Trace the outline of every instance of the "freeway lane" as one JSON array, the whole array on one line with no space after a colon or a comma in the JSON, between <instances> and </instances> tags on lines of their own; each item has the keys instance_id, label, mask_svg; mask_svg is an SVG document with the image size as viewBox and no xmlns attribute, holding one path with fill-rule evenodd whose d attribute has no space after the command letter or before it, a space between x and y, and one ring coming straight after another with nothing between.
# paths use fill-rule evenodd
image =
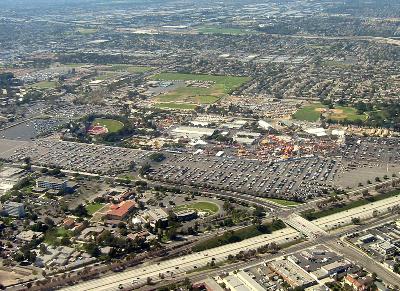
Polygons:
<instances>
[{"instance_id":1,"label":"freeway lane","mask_svg":"<svg viewBox=\"0 0 400 291\"><path fill-rule=\"evenodd\" d=\"M159 279L159 274L169 275L171 276L185 273L199 267L205 266L213 260L217 263L227 260L228 255L235 255L242 251L258 248L272 242L279 244L283 244L300 238L299 233L295 230L288 227L270 234L258 236L244 241L227 245L173 259L146 266L142 266L138 268L109 276L82 283L71 287L67 287L61 290L77 291L75 290L95 290L99 291L104 290L117 290L120 284L131 286L133 282L137 284L146 282L149 276L155 280Z\"/></svg>"},{"instance_id":2,"label":"freeway lane","mask_svg":"<svg viewBox=\"0 0 400 291\"><path fill-rule=\"evenodd\" d=\"M358 225L323 236L313 240L309 240L292 246L285 249L286 255L289 255L313 246L322 245L332 246L335 251L347 257L343 251L343 247L338 244L339 238L353 232L357 232L378 226L390 222L399 217L397 214L396 216L390 215L388 216L369 223L365 225ZM240 269L244 269L256 266L266 261L270 261L282 256L282 252L277 254L269 254L260 258L255 261L248 262L241 262L224 266L215 270L210 270L202 273L184 274L167 283L156 285L160 287L173 282L178 282L182 280L186 277L190 278L192 282L202 281L208 277L213 277L225 272L228 273ZM392 282L397 276L393 276L392 272L388 271L383 273L379 272L379 276L386 282ZM358 258L353 256L350 260L352 260L356 263L359 261ZM144 289L147 290L154 290L154 286ZM366 268L372 272L374 270Z\"/></svg>"}]
</instances>

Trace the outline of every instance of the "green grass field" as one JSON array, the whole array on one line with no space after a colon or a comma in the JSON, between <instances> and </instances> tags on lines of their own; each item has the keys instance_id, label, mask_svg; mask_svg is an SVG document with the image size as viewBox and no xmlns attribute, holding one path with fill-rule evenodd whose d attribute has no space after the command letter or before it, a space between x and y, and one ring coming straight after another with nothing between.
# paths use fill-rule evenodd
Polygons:
<instances>
[{"instance_id":1,"label":"green grass field","mask_svg":"<svg viewBox=\"0 0 400 291\"><path fill-rule=\"evenodd\" d=\"M101 203L93 203L91 204L85 206L87 207L85 207L88 212L89 215L92 215L99 210L105 205Z\"/></svg>"},{"instance_id":2,"label":"green grass field","mask_svg":"<svg viewBox=\"0 0 400 291\"><path fill-rule=\"evenodd\" d=\"M174 208L174 211L179 212L179 211L188 210L194 210L202 212L206 212L209 215L217 213L219 210L219 206L216 204L211 202L201 201L202 202L197 202L190 204L180 205Z\"/></svg>"},{"instance_id":3,"label":"green grass field","mask_svg":"<svg viewBox=\"0 0 400 291\"><path fill-rule=\"evenodd\" d=\"M292 201L280 199L270 198L264 198L264 200L272 202L283 206L290 207L295 207L302 204L303 203Z\"/></svg>"},{"instance_id":4,"label":"green grass field","mask_svg":"<svg viewBox=\"0 0 400 291\"><path fill-rule=\"evenodd\" d=\"M143 73L149 71L153 69L153 67L135 66L127 64L113 64L104 70L107 70L115 72L119 72L138 73Z\"/></svg>"},{"instance_id":5,"label":"green grass field","mask_svg":"<svg viewBox=\"0 0 400 291\"><path fill-rule=\"evenodd\" d=\"M54 81L42 81L31 85L32 88L41 89L52 89L56 88L56 87L58 83Z\"/></svg>"},{"instance_id":6,"label":"green grass field","mask_svg":"<svg viewBox=\"0 0 400 291\"><path fill-rule=\"evenodd\" d=\"M335 106L335 109L328 110L328 107L320 103L316 102L305 106L299 109L293 116L294 119L307 121L314 122L319 119L321 114L324 114L328 119L337 120L348 120L352 121L359 120L365 120L368 118L366 114L361 115L357 113L357 110L351 107L339 106Z\"/></svg>"},{"instance_id":7,"label":"green grass field","mask_svg":"<svg viewBox=\"0 0 400 291\"><path fill-rule=\"evenodd\" d=\"M107 128L109 133L117 132L123 128L124 126L124 124L118 120L101 118L97 118L91 123L94 125L101 125Z\"/></svg>"},{"instance_id":8,"label":"green grass field","mask_svg":"<svg viewBox=\"0 0 400 291\"><path fill-rule=\"evenodd\" d=\"M251 79L247 77L223 76L188 74L176 73L162 73L152 77L153 80L168 81L199 81L212 82L209 86L205 88L188 86L180 87L170 92L158 97L157 102L167 104L160 107L168 108L174 108L169 106L174 103L183 104L188 104L192 105L191 108L181 108L184 109L194 109L193 105L198 104L212 104L216 102L221 98L229 94L234 90ZM179 109L181 105L179 105L173 109Z\"/></svg>"},{"instance_id":9,"label":"green grass field","mask_svg":"<svg viewBox=\"0 0 400 291\"><path fill-rule=\"evenodd\" d=\"M62 227L57 227L45 233L44 242L45 242L50 245L56 245L59 243L59 239L65 237L72 237L72 231L66 229Z\"/></svg>"},{"instance_id":10,"label":"green grass field","mask_svg":"<svg viewBox=\"0 0 400 291\"><path fill-rule=\"evenodd\" d=\"M335 109L342 112L335 113L331 115L329 115L329 118L336 120L343 120L345 119L350 121L361 120L365 121L368 117L366 114L361 114L363 115L358 114L356 109L351 107L337 106L336 105Z\"/></svg>"},{"instance_id":11,"label":"green grass field","mask_svg":"<svg viewBox=\"0 0 400 291\"><path fill-rule=\"evenodd\" d=\"M317 111L319 107L320 108L326 108L320 103L315 103L303 107L298 110L293 116L294 119L308 121L313 122L317 121L320 117L320 112Z\"/></svg>"},{"instance_id":12,"label":"green grass field","mask_svg":"<svg viewBox=\"0 0 400 291\"><path fill-rule=\"evenodd\" d=\"M252 30L247 29L237 28L226 28L214 26L203 26L196 29L198 33L209 34L223 34L238 35L253 34L257 32Z\"/></svg>"}]
</instances>

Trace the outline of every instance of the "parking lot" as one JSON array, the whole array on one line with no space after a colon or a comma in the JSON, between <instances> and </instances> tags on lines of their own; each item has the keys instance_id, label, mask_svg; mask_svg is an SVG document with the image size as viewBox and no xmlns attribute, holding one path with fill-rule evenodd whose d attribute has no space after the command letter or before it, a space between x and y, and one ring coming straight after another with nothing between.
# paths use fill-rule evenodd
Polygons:
<instances>
[{"instance_id":1,"label":"parking lot","mask_svg":"<svg viewBox=\"0 0 400 291\"><path fill-rule=\"evenodd\" d=\"M131 163L142 164L150 152L124 148L99 145L74 143L75 142L67 142L47 140L37 140L32 142L21 143L20 146L13 150L0 153L0 157L15 162L21 162L27 157L31 158L32 163L39 166L52 167L59 167L65 170L102 174L114 174L129 169ZM0 143L9 143L9 140L1 140Z\"/></svg>"},{"instance_id":2,"label":"parking lot","mask_svg":"<svg viewBox=\"0 0 400 291\"><path fill-rule=\"evenodd\" d=\"M340 162L337 160L328 158L312 157L295 160L271 163L252 160L229 158L224 158L171 154L161 165L157 165L151 175L151 179L184 185L199 186L206 188L217 189L224 189L230 191L239 192L264 197L273 197L303 201L315 197L322 195L324 188L328 188L331 184L338 170Z\"/></svg>"},{"instance_id":3,"label":"parking lot","mask_svg":"<svg viewBox=\"0 0 400 291\"><path fill-rule=\"evenodd\" d=\"M348 160L352 162L354 167L362 165L366 166L370 163L374 163L384 165L388 163L391 164L396 164L400 163L400 138L388 138L386 139L373 137L358 139L360 138L347 138L345 147L343 149L343 154Z\"/></svg>"}]
</instances>

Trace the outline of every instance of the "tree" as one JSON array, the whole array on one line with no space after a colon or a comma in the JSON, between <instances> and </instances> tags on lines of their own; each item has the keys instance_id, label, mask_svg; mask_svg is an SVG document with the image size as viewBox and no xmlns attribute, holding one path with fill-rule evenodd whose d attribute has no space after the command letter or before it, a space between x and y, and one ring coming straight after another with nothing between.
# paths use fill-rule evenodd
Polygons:
<instances>
[{"instance_id":1,"label":"tree","mask_svg":"<svg viewBox=\"0 0 400 291\"><path fill-rule=\"evenodd\" d=\"M75 215L81 217L87 217L88 215L87 209L81 204L80 204L71 212Z\"/></svg>"},{"instance_id":2,"label":"tree","mask_svg":"<svg viewBox=\"0 0 400 291\"><path fill-rule=\"evenodd\" d=\"M150 164L147 164L147 163L143 165L139 170L139 174L143 176L147 174L150 170L151 168Z\"/></svg>"},{"instance_id":3,"label":"tree","mask_svg":"<svg viewBox=\"0 0 400 291\"><path fill-rule=\"evenodd\" d=\"M166 158L164 154L162 153L154 153L149 156L149 157L152 161L156 162L160 162L164 160Z\"/></svg>"},{"instance_id":4,"label":"tree","mask_svg":"<svg viewBox=\"0 0 400 291\"><path fill-rule=\"evenodd\" d=\"M43 244L40 244L39 250L41 255L43 255L47 253L47 249L46 245L42 243Z\"/></svg>"},{"instance_id":5,"label":"tree","mask_svg":"<svg viewBox=\"0 0 400 291\"><path fill-rule=\"evenodd\" d=\"M91 256L95 257L99 257L101 254L101 252L99 248L96 243L92 242L90 243L85 246L86 252L90 254Z\"/></svg>"}]
</instances>

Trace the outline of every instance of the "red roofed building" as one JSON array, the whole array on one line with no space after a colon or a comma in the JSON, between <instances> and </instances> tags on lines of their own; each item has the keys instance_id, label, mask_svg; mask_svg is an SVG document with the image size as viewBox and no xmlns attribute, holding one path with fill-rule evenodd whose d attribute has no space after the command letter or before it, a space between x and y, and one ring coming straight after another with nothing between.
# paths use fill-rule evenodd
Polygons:
<instances>
[{"instance_id":1,"label":"red roofed building","mask_svg":"<svg viewBox=\"0 0 400 291\"><path fill-rule=\"evenodd\" d=\"M110 209L107 213L107 218L113 220L123 220L132 210L132 209L136 207L136 203L135 202L131 200L127 200L120 203L111 205Z\"/></svg>"},{"instance_id":2,"label":"red roofed building","mask_svg":"<svg viewBox=\"0 0 400 291\"><path fill-rule=\"evenodd\" d=\"M366 277L361 278L357 278L351 275L347 275L345 278L345 283L349 284L353 289L353 290L362 291L370 290L370 288L374 282L374 280L373 278L368 276Z\"/></svg>"}]
</instances>

